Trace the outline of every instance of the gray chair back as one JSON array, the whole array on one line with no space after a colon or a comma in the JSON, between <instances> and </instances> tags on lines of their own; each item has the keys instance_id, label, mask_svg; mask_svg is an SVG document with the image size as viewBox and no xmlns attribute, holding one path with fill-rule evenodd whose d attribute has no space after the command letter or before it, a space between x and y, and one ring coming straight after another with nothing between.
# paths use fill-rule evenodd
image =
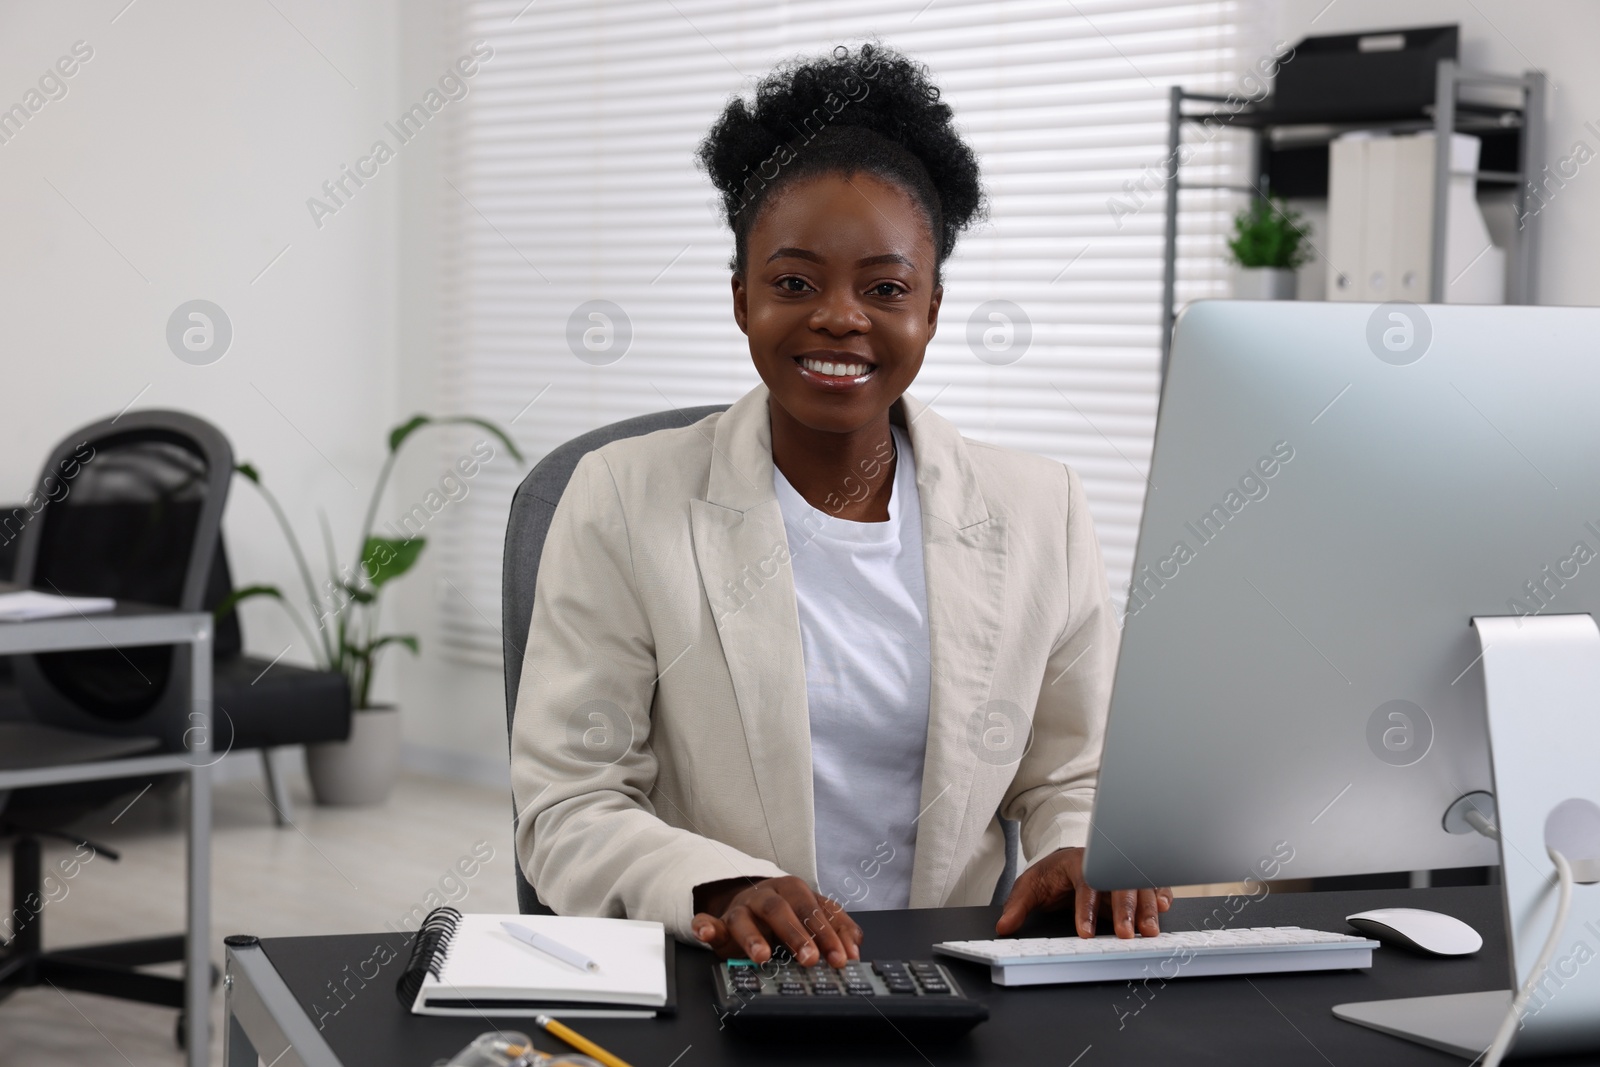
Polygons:
<instances>
[{"instance_id":1,"label":"gray chair back","mask_svg":"<svg viewBox=\"0 0 1600 1067\"><path fill-rule=\"evenodd\" d=\"M508 738L512 729L535 592L538 568L547 534L554 512L579 460L588 453L612 441L639 436L662 429L688 426L711 414L726 409L727 405L711 405L649 414L627 419L590 431L552 450L524 478L513 498L506 532L502 581L502 628ZM519 860L513 863L520 911L529 914L549 913L525 878Z\"/></svg>"},{"instance_id":2,"label":"gray chair back","mask_svg":"<svg viewBox=\"0 0 1600 1067\"><path fill-rule=\"evenodd\" d=\"M106 596L191 611L202 611L233 470L233 452L223 433L201 418L174 410L131 411L80 428L55 447L31 495L27 513L7 516L21 521L15 581L45 592ZM16 680L34 716L45 724L89 732L160 737L166 749L181 750L190 727L188 691L190 645L21 655L15 658Z\"/></svg>"},{"instance_id":3,"label":"gray chair back","mask_svg":"<svg viewBox=\"0 0 1600 1067\"><path fill-rule=\"evenodd\" d=\"M512 731L524 650L526 646L540 558L553 514L579 460L588 453L612 441L646 434L661 429L687 426L711 414L726 409L727 405L712 405L639 416L593 430L553 450L530 471L514 494L506 533L502 582L502 627L508 734ZM1006 864L994 894L994 903L1004 902L1016 877L1020 857L1019 828L1013 820L1002 820L1006 838ZM549 913L523 874L519 860L513 863L520 911L530 914Z\"/></svg>"}]
</instances>

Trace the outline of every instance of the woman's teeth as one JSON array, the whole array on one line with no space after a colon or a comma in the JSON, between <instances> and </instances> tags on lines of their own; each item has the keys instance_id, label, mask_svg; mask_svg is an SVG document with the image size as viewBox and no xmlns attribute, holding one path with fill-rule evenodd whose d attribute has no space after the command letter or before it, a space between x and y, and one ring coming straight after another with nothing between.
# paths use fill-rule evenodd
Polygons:
<instances>
[{"instance_id":1,"label":"woman's teeth","mask_svg":"<svg viewBox=\"0 0 1600 1067\"><path fill-rule=\"evenodd\" d=\"M852 377L862 376L872 369L871 365L863 364L852 364L828 362L809 358L801 359L802 366L815 373L831 376Z\"/></svg>"}]
</instances>

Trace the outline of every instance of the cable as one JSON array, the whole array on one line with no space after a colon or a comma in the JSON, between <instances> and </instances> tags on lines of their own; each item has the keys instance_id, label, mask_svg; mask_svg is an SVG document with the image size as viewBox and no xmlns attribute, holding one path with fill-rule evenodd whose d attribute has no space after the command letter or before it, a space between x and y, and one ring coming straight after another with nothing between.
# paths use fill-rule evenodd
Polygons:
<instances>
[{"instance_id":1,"label":"cable","mask_svg":"<svg viewBox=\"0 0 1600 1067\"><path fill-rule=\"evenodd\" d=\"M1492 840L1499 841L1499 835L1497 827L1476 808L1468 808L1463 819L1483 836Z\"/></svg>"},{"instance_id":2,"label":"cable","mask_svg":"<svg viewBox=\"0 0 1600 1067\"><path fill-rule=\"evenodd\" d=\"M1568 918L1574 882L1571 867L1564 855L1555 849L1547 847L1547 851L1556 867L1559 884L1559 896L1556 915L1546 941L1533 967L1507 1013L1495 1038L1483 1058L1482 1067L1499 1067L1510 1045L1522 1013L1534 990L1542 979L1559 943Z\"/></svg>"}]
</instances>

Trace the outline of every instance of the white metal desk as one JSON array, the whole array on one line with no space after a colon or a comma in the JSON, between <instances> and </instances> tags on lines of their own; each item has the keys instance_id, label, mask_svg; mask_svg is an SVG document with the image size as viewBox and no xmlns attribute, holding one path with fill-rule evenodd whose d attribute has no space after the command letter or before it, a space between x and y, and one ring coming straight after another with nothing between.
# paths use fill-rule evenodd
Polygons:
<instances>
[{"instance_id":1,"label":"white metal desk","mask_svg":"<svg viewBox=\"0 0 1600 1067\"><path fill-rule=\"evenodd\" d=\"M190 688L192 724L185 734L188 750L183 752L0 772L0 792L21 788L159 773L187 772L189 779L187 814L187 906L185 974L185 1005L187 1060L189 1067L206 1067L209 1052L211 764L213 622L209 612L187 613L159 607L122 603L112 612L50 619L0 622L0 655L159 645L187 644L192 646Z\"/></svg>"}]
</instances>

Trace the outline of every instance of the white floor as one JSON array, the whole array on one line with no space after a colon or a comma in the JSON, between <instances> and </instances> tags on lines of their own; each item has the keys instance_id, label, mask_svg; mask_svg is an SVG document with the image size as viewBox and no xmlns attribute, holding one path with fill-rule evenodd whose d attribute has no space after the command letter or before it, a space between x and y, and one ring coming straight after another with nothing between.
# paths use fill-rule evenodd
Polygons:
<instances>
[{"instance_id":1,"label":"white floor","mask_svg":"<svg viewBox=\"0 0 1600 1067\"><path fill-rule=\"evenodd\" d=\"M386 805L369 808L320 808L313 805L302 774L289 774L295 826L276 828L259 777L216 786L212 926L213 959L221 966L221 937L235 932L267 936L374 931L396 922L440 885L476 911L516 912L509 794L502 786L480 788L417 775L404 776ZM114 808L79 825L84 835L121 851L121 862L98 858L85 865L42 911L46 948L182 932L184 919L182 793L168 798L148 793L119 816ZM61 1067L66 1064L110 1064L131 1067L175 1067L185 1062L173 1039L176 1011L47 987L20 991L0 1003L0 1063L8 1067ZM480 842L487 842L494 855L471 880L452 870ZM213 991L212 1063L221 1064L222 989ZM0 842L0 899L9 899L9 842ZM74 851L68 843L45 844L45 869Z\"/></svg>"}]
</instances>

